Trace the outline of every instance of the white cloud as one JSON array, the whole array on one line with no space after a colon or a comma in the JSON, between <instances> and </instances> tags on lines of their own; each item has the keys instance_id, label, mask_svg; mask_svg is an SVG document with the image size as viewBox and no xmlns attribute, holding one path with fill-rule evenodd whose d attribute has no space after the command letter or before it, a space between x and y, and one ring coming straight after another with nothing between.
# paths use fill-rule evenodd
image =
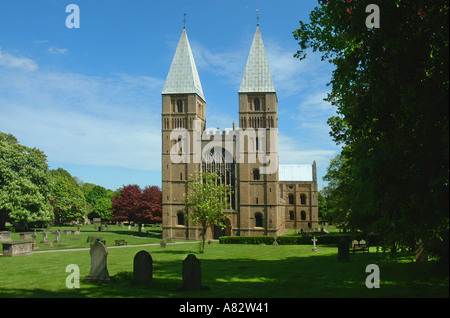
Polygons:
<instances>
[{"instance_id":1,"label":"white cloud","mask_svg":"<svg viewBox=\"0 0 450 318\"><path fill-rule=\"evenodd\" d=\"M50 47L47 50L48 53L55 55L63 55L68 53L68 49L66 48Z\"/></svg>"},{"instance_id":2,"label":"white cloud","mask_svg":"<svg viewBox=\"0 0 450 318\"><path fill-rule=\"evenodd\" d=\"M317 149L311 148L310 149L311 145L306 146L305 143L299 142L295 137L287 136L279 132L278 140L279 144L279 158L280 164L312 164L313 161L323 164L328 164L329 159L336 155L336 150L326 149Z\"/></svg>"},{"instance_id":3,"label":"white cloud","mask_svg":"<svg viewBox=\"0 0 450 318\"><path fill-rule=\"evenodd\" d=\"M1 47L0 48L0 67L4 66L8 68L18 69L29 72L35 71L39 68L38 67L37 63L30 59L23 57L19 57L12 55L8 53L3 53Z\"/></svg>"},{"instance_id":4,"label":"white cloud","mask_svg":"<svg viewBox=\"0 0 450 318\"><path fill-rule=\"evenodd\" d=\"M223 77L233 84L238 85L240 84L244 71L248 53L241 48L237 50L229 49L218 52L210 49L197 41L192 41L191 45L196 64L199 69L203 69L213 74L218 75Z\"/></svg>"},{"instance_id":5,"label":"white cloud","mask_svg":"<svg viewBox=\"0 0 450 318\"><path fill-rule=\"evenodd\" d=\"M160 94L164 81L156 78L123 74L100 77L68 72L40 71L29 73L16 72L11 69L5 72L0 72L0 130L15 135L23 145L40 148L46 153L49 162L56 162L63 164L118 167L140 170L159 170L161 157L160 116Z\"/></svg>"}]
</instances>

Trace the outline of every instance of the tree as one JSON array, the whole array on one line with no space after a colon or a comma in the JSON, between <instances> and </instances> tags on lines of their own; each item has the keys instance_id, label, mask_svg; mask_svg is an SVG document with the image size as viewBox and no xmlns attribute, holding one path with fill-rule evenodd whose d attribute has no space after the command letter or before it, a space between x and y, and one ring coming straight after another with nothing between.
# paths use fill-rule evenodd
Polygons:
<instances>
[{"instance_id":1,"label":"tree","mask_svg":"<svg viewBox=\"0 0 450 318\"><path fill-rule=\"evenodd\" d=\"M112 203L113 191L105 188L101 186L90 183L84 183L82 187L83 193L85 194L88 214L89 218L101 218L104 220L109 220L113 215L112 207Z\"/></svg>"},{"instance_id":2,"label":"tree","mask_svg":"<svg viewBox=\"0 0 450 318\"><path fill-rule=\"evenodd\" d=\"M301 48L295 56L301 60L306 57L306 49L322 52L322 60L327 60L335 65L331 82L332 89L327 98L337 109L337 115L328 120L331 130L331 135L337 144L343 144L344 173L335 174L340 195L338 203L349 207L349 224L362 230L380 233L386 245L412 247L421 240L427 248L448 261L449 206L448 195L449 165L448 86L449 54L448 1L416 0L383 0L376 2L380 9L380 28L366 27L367 7L373 2L369 0L324 1L310 13L310 23L300 22L300 28L294 31L294 36Z\"/></svg>"},{"instance_id":3,"label":"tree","mask_svg":"<svg viewBox=\"0 0 450 318\"><path fill-rule=\"evenodd\" d=\"M119 221L131 221L140 225L142 224L149 223L160 222L162 217L162 194L160 189L157 186L147 187L143 190L137 185L128 185L120 189L120 195L114 195L112 201L112 208L114 215L110 220ZM139 232L141 227L139 225Z\"/></svg>"},{"instance_id":4,"label":"tree","mask_svg":"<svg viewBox=\"0 0 450 318\"><path fill-rule=\"evenodd\" d=\"M189 191L187 195L185 194L186 219L196 225L200 226L200 231L202 238L202 252L205 248L205 236L208 226L217 226L224 227L223 222L226 218L222 211L231 207L226 198L231 194L231 186L226 184L220 183L220 177L215 173L206 172L206 173L199 172L189 175L188 185Z\"/></svg>"},{"instance_id":5,"label":"tree","mask_svg":"<svg viewBox=\"0 0 450 318\"><path fill-rule=\"evenodd\" d=\"M156 186L149 186L145 187L142 193L142 201L143 209L142 214L143 216L142 221L146 223L151 223L162 222L162 192L160 188Z\"/></svg>"},{"instance_id":6,"label":"tree","mask_svg":"<svg viewBox=\"0 0 450 318\"><path fill-rule=\"evenodd\" d=\"M85 197L79 185L69 172L59 167L58 169L49 171L49 175L51 180L51 198L50 203L52 204L56 223L61 224L80 219L85 215L86 205Z\"/></svg>"},{"instance_id":7,"label":"tree","mask_svg":"<svg viewBox=\"0 0 450 318\"><path fill-rule=\"evenodd\" d=\"M39 222L50 222L53 217L53 209L49 202L50 192L50 182L48 174L48 168L46 156L43 152L35 148L31 148L21 145L13 135L0 132L0 229L5 229L5 222L11 222L19 226L28 227L30 223Z\"/></svg>"}]
</instances>

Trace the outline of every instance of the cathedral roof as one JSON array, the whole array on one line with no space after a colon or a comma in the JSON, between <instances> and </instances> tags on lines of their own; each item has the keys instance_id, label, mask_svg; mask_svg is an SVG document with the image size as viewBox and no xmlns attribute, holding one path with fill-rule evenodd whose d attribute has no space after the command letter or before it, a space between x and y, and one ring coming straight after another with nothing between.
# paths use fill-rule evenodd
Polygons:
<instances>
[{"instance_id":1,"label":"cathedral roof","mask_svg":"<svg viewBox=\"0 0 450 318\"><path fill-rule=\"evenodd\" d=\"M268 61L264 47L259 27L259 25L256 30L244 73L239 91L240 93L259 92L275 92L269 67Z\"/></svg>"},{"instance_id":2,"label":"cathedral roof","mask_svg":"<svg viewBox=\"0 0 450 318\"><path fill-rule=\"evenodd\" d=\"M303 164L299 165L279 165L279 181L313 181L313 166L308 164Z\"/></svg>"},{"instance_id":3,"label":"cathedral roof","mask_svg":"<svg viewBox=\"0 0 450 318\"><path fill-rule=\"evenodd\" d=\"M182 94L195 93L205 101L204 95L192 52L185 29L184 28L176 50L162 93L163 94Z\"/></svg>"}]
</instances>

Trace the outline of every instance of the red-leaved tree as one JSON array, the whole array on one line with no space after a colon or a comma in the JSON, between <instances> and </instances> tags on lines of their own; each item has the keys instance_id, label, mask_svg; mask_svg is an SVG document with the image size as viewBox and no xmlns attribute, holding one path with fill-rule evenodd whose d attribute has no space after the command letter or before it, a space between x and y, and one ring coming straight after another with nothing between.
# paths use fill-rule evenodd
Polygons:
<instances>
[{"instance_id":1,"label":"red-leaved tree","mask_svg":"<svg viewBox=\"0 0 450 318\"><path fill-rule=\"evenodd\" d=\"M143 190L137 185L128 185L121 188L119 196L114 196L112 200L112 209L115 215L110 219L113 221L131 221L140 225L142 224L160 222L162 221L162 193L158 186L151 186L147 187Z\"/></svg>"}]
</instances>

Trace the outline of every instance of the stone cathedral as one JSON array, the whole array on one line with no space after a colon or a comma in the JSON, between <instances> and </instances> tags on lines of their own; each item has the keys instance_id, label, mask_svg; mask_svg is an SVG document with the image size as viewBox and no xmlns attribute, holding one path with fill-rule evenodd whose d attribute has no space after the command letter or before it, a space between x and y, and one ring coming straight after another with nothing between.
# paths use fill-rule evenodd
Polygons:
<instances>
[{"instance_id":1,"label":"stone cathedral","mask_svg":"<svg viewBox=\"0 0 450 318\"><path fill-rule=\"evenodd\" d=\"M188 223L185 217L184 195L188 190L187 182L189 175L197 171L209 171L219 173L221 181L231 185L233 192L229 197L231 209L223 211L226 216L225 228L211 227L207 233L207 239L217 238L224 235L231 236L250 236L259 235L282 236L287 229L310 230L318 228L318 188L315 162L310 165L278 165L278 143L277 134L267 133L277 131L278 125L278 100L273 84L267 57L258 24L253 40L238 95L239 107L239 129L233 124L232 130L205 131L206 123L206 102L185 27L182 33L162 93L162 187L163 239L200 239L200 230L195 226ZM174 160L173 153L174 149L185 154L184 160ZM184 134L183 140L179 136Z\"/></svg>"}]
</instances>

